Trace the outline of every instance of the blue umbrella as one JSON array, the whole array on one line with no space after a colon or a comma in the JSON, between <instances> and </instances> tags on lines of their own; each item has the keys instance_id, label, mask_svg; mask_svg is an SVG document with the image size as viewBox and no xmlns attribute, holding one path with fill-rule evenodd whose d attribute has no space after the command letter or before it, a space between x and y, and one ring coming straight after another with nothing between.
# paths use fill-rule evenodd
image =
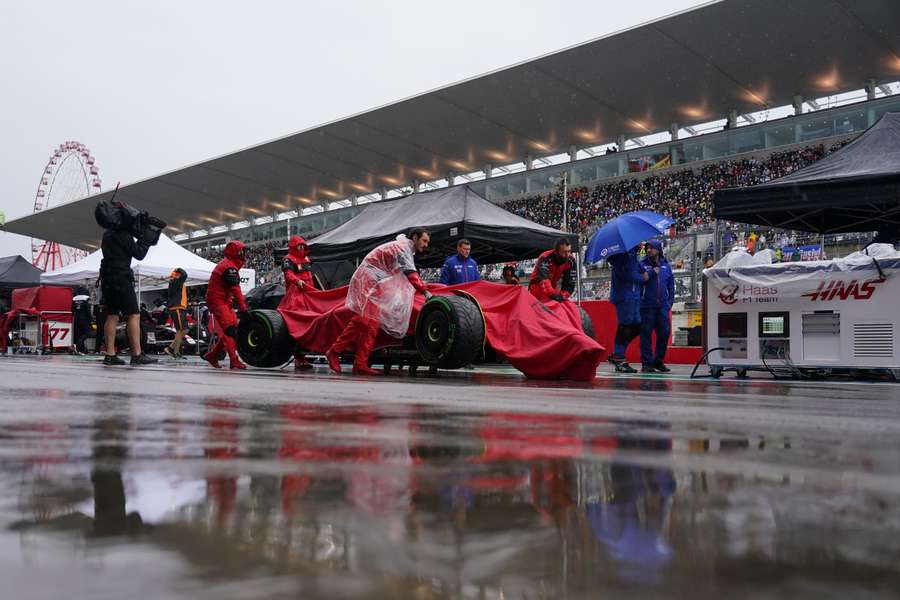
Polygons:
<instances>
[{"instance_id":1,"label":"blue umbrella","mask_svg":"<svg viewBox=\"0 0 900 600\"><path fill-rule=\"evenodd\" d=\"M664 233L668 227L675 222L670 218L650 211L637 211L624 214L608 222L595 233L589 243L585 257L587 261L591 263L606 259L611 256L627 252L641 242Z\"/></svg>"}]
</instances>

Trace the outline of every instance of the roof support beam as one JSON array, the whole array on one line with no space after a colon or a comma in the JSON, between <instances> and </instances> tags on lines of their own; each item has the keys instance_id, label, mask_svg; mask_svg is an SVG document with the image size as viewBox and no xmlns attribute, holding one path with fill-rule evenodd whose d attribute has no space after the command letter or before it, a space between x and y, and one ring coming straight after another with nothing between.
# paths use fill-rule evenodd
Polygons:
<instances>
[{"instance_id":1,"label":"roof support beam","mask_svg":"<svg viewBox=\"0 0 900 600\"><path fill-rule=\"evenodd\" d=\"M679 132L680 128L678 123L672 122L669 127L669 131L672 141L677 141L679 137Z\"/></svg>"},{"instance_id":2,"label":"roof support beam","mask_svg":"<svg viewBox=\"0 0 900 600\"><path fill-rule=\"evenodd\" d=\"M867 100L874 100L876 97L876 84L875 80L870 78L866 80L864 88L866 92L866 96Z\"/></svg>"}]
</instances>

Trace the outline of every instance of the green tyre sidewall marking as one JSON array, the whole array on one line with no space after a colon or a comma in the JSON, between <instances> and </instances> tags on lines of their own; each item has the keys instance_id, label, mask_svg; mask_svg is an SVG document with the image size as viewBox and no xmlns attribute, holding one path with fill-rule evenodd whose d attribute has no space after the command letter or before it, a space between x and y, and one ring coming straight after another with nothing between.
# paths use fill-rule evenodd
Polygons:
<instances>
[{"instance_id":1,"label":"green tyre sidewall marking","mask_svg":"<svg viewBox=\"0 0 900 600\"><path fill-rule=\"evenodd\" d=\"M273 329L271 323L267 317L263 313L254 312L253 316L258 319L262 321L266 326L270 341L273 340L274 336Z\"/></svg>"}]
</instances>

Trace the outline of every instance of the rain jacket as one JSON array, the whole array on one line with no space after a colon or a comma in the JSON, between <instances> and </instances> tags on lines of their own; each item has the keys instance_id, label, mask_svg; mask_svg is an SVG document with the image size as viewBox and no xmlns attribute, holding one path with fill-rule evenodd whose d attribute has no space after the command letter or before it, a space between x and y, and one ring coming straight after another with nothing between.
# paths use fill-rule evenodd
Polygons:
<instances>
[{"instance_id":1,"label":"rain jacket","mask_svg":"<svg viewBox=\"0 0 900 600\"><path fill-rule=\"evenodd\" d=\"M291 236L288 246L289 250L288 255L283 259L281 268L284 275L286 295L295 289L299 289L298 282L303 282L305 288L312 289L314 284L310 260L306 248L306 240L300 236Z\"/></svg>"},{"instance_id":2,"label":"rain jacket","mask_svg":"<svg viewBox=\"0 0 900 600\"><path fill-rule=\"evenodd\" d=\"M211 275L208 285L206 300L211 309L218 307L226 307L229 311L235 299L241 311L247 311L247 305L240 287L240 270L244 264L244 244L236 240L231 240L225 247L225 258L217 264Z\"/></svg>"},{"instance_id":3,"label":"rain jacket","mask_svg":"<svg viewBox=\"0 0 900 600\"><path fill-rule=\"evenodd\" d=\"M575 288L575 269L574 262L571 257L561 260L554 249L543 252L539 257L529 280L529 291L545 303L551 294L559 294L567 299L573 292Z\"/></svg>"},{"instance_id":4,"label":"rain jacket","mask_svg":"<svg viewBox=\"0 0 900 600\"><path fill-rule=\"evenodd\" d=\"M187 274L182 268L176 268L170 275L167 293L168 301L167 305L169 310L178 309L186 309L187 305L186 289L184 284L187 278Z\"/></svg>"},{"instance_id":5,"label":"rain jacket","mask_svg":"<svg viewBox=\"0 0 900 600\"><path fill-rule=\"evenodd\" d=\"M632 250L625 253L611 256L607 260L612 268L610 302L614 304L640 300L643 281L642 272L636 251Z\"/></svg>"},{"instance_id":6,"label":"rain jacket","mask_svg":"<svg viewBox=\"0 0 900 600\"><path fill-rule=\"evenodd\" d=\"M414 261L414 243L401 233L395 241L380 245L367 254L351 278L346 300L346 307L358 315L380 322L382 329L395 338L401 338L405 336L409 328L414 292L424 293L427 288L418 275Z\"/></svg>"},{"instance_id":7,"label":"rain jacket","mask_svg":"<svg viewBox=\"0 0 900 600\"><path fill-rule=\"evenodd\" d=\"M440 273L440 283L447 285L453 285L481 280L476 261L470 257L464 258L458 254L446 259Z\"/></svg>"},{"instance_id":8,"label":"rain jacket","mask_svg":"<svg viewBox=\"0 0 900 600\"><path fill-rule=\"evenodd\" d=\"M670 309L674 301L675 294L674 277L670 264L661 253L658 264L653 263L649 257L640 262L642 270L648 274L649 280L644 283L641 304L641 308L662 308L666 310ZM661 269L658 277L654 270L657 265Z\"/></svg>"},{"instance_id":9,"label":"rain jacket","mask_svg":"<svg viewBox=\"0 0 900 600\"><path fill-rule=\"evenodd\" d=\"M144 260L149 250L149 246L141 242L136 242L130 232L124 231L105 230L101 241L102 258L100 268L100 278L122 277L132 280L131 259Z\"/></svg>"}]
</instances>

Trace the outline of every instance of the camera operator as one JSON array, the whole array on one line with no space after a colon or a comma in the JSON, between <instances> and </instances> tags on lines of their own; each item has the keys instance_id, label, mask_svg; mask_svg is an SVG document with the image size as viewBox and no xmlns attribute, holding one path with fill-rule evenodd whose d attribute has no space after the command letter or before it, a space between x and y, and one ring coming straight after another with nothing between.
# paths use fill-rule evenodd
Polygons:
<instances>
[{"instance_id":1,"label":"camera operator","mask_svg":"<svg viewBox=\"0 0 900 600\"><path fill-rule=\"evenodd\" d=\"M153 242L142 236L136 241L129 228L105 229L101 244L102 256L100 271L100 280L106 315L104 326L106 346L106 355L103 361L104 365L125 365L124 361L117 356L115 345L116 330L120 313L127 319L126 326L131 354L130 365L143 365L157 363L155 359L142 354L141 347L140 312L134 288L134 276L130 266L132 258L141 260L145 258Z\"/></svg>"}]
</instances>

